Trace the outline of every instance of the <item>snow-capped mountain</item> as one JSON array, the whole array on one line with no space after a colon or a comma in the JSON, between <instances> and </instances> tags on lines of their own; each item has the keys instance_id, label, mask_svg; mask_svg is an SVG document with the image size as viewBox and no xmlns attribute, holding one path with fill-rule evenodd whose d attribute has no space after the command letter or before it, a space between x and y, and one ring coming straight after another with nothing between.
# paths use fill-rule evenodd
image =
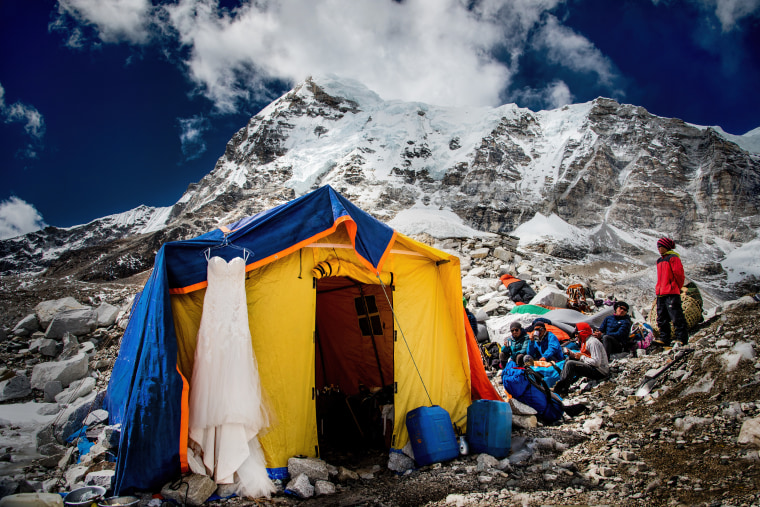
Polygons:
<instances>
[{"instance_id":1,"label":"snow-capped mountain","mask_svg":"<svg viewBox=\"0 0 760 507\"><path fill-rule=\"evenodd\" d=\"M760 230L760 128L739 137L726 134L719 128L694 126L679 120L654 116L642 108L602 98L549 111L534 112L510 104L495 108L452 108L412 102L386 101L357 82L328 76L306 80L266 107L232 138L212 171L197 184L192 184L174 207L159 210L143 209L146 214L127 226L112 226L115 216L65 230L51 228L0 243L0 269L3 273L48 267L56 273L105 279L124 277L150 266L155 251L163 241L193 236L288 200L326 183L382 220L392 221L401 213L446 212L461 223L462 229L522 236L522 244L558 256L579 259L589 255L628 257L651 251L654 238L665 233L700 260L713 265L757 237ZM398 221L408 227L414 220Z\"/></svg>"}]
</instances>

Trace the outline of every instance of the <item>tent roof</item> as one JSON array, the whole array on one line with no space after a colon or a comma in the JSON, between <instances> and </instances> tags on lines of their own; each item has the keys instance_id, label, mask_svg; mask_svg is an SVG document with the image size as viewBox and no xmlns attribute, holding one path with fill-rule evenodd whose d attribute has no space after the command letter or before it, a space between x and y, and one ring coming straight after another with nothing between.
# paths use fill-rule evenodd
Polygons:
<instances>
[{"instance_id":1,"label":"tent roof","mask_svg":"<svg viewBox=\"0 0 760 507\"><path fill-rule=\"evenodd\" d=\"M299 198L258 214L220 228L193 239L167 243L164 247L170 293L185 293L206 287L207 262L205 255L210 247L212 254L228 259L240 255L240 247L248 249L247 270L251 270L280 258L334 232L340 223L345 224L355 250L366 266L376 273L380 271L386 255L395 240L394 230L354 205L327 185Z\"/></svg>"}]
</instances>

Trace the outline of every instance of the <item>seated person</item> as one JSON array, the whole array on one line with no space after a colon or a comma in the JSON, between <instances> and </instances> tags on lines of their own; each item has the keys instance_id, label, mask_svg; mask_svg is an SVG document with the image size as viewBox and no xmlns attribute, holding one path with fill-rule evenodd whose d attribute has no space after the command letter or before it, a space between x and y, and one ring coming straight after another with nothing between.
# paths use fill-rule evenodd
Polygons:
<instances>
[{"instance_id":1,"label":"seated person","mask_svg":"<svg viewBox=\"0 0 760 507\"><path fill-rule=\"evenodd\" d=\"M597 337L592 334L591 327L586 323L581 322L576 325L577 335L581 344L581 352L576 352L566 349L564 351L568 358L565 362L559 380L554 387L554 392L561 396L565 396L570 386L578 379L583 377L595 380L600 380L609 377L609 365L606 350Z\"/></svg>"},{"instance_id":2,"label":"seated person","mask_svg":"<svg viewBox=\"0 0 760 507\"><path fill-rule=\"evenodd\" d=\"M547 331L544 323L539 321L532 325L533 330L529 335L530 340L526 351L532 358L544 361L551 361L558 362L564 360L563 354L558 338L552 333Z\"/></svg>"},{"instance_id":3,"label":"seated person","mask_svg":"<svg viewBox=\"0 0 760 507\"><path fill-rule=\"evenodd\" d=\"M506 338L500 352L500 367L503 369L508 361L511 359L515 360L518 354L526 354L528 343L530 341L527 333L519 322L513 322L510 326L510 331L511 337Z\"/></svg>"},{"instance_id":4,"label":"seated person","mask_svg":"<svg viewBox=\"0 0 760 507\"><path fill-rule=\"evenodd\" d=\"M623 301L619 301L614 303L613 307L614 311L613 315L606 317L598 330L594 331L594 336L601 341L606 351L608 360L612 354L623 352L628 352L630 348L629 338L632 325L632 321L628 315L629 305Z\"/></svg>"}]
</instances>

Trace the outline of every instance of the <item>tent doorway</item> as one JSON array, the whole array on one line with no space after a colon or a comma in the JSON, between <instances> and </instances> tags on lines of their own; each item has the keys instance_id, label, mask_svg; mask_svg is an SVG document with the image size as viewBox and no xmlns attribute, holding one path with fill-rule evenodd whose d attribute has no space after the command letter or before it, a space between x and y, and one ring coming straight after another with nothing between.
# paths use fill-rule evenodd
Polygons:
<instances>
[{"instance_id":1,"label":"tent doorway","mask_svg":"<svg viewBox=\"0 0 760 507\"><path fill-rule=\"evenodd\" d=\"M394 357L394 321L388 298L392 299L392 288L371 284L363 284L347 277L326 277L318 280L316 290L315 349L315 383L317 391L317 424L320 456L329 461L344 462L347 456L371 451L388 450L393 429Z\"/></svg>"}]
</instances>

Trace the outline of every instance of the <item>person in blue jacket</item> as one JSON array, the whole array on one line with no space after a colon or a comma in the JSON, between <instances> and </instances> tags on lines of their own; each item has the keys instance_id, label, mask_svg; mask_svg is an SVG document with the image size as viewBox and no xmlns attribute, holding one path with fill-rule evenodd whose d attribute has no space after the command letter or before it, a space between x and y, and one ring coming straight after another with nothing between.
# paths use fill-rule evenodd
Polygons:
<instances>
[{"instance_id":1,"label":"person in blue jacket","mask_svg":"<svg viewBox=\"0 0 760 507\"><path fill-rule=\"evenodd\" d=\"M629 306L626 302L618 301L613 304L614 314L605 318L598 330L594 331L594 336L600 339L607 353L608 359L610 355L630 350L631 346L630 341L630 335L632 322L628 314Z\"/></svg>"},{"instance_id":2,"label":"person in blue jacket","mask_svg":"<svg viewBox=\"0 0 760 507\"><path fill-rule=\"evenodd\" d=\"M545 361L551 361L558 362L564 360L564 356L558 338L552 333L547 331L544 323L539 321L533 324L533 330L529 335L530 339L526 352L534 359Z\"/></svg>"},{"instance_id":3,"label":"person in blue jacket","mask_svg":"<svg viewBox=\"0 0 760 507\"><path fill-rule=\"evenodd\" d=\"M519 322L513 322L510 326L510 337L506 338L503 345L500 350L500 367L504 368L507 362L511 359L517 361L517 357L527 353L527 347L530 340L526 331Z\"/></svg>"}]
</instances>

